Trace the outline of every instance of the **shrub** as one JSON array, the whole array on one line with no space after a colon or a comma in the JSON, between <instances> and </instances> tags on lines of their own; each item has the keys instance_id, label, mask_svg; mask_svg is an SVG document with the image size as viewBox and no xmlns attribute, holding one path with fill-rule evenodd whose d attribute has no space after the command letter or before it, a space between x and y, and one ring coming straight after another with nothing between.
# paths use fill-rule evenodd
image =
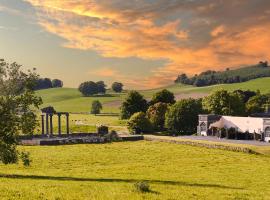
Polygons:
<instances>
[{"instance_id":1,"label":"shrub","mask_svg":"<svg viewBox=\"0 0 270 200\"><path fill-rule=\"evenodd\" d=\"M165 103L160 103L162 102L158 103L157 103L149 107L147 111L147 117L150 121L152 125L154 130L158 131L162 131L164 129L165 117L166 112L168 108L168 105Z\"/></svg>"},{"instance_id":2,"label":"shrub","mask_svg":"<svg viewBox=\"0 0 270 200\"><path fill-rule=\"evenodd\" d=\"M129 92L125 100L122 104L121 109L121 119L127 119L131 117L134 113L141 112L146 112L147 108L148 108L147 101L145 100L141 94L136 91L132 91L130 92Z\"/></svg>"},{"instance_id":3,"label":"shrub","mask_svg":"<svg viewBox=\"0 0 270 200\"><path fill-rule=\"evenodd\" d=\"M152 130L152 126L151 123L148 118L147 119L145 113L141 112L139 112L132 115L132 116L129 121L128 120L127 126L129 130L132 134L137 134L150 132Z\"/></svg>"},{"instance_id":4,"label":"shrub","mask_svg":"<svg viewBox=\"0 0 270 200\"><path fill-rule=\"evenodd\" d=\"M108 126L100 125L102 126L98 126L97 129L98 134L103 135L105 135L109 133Z\"/></svg>"},{"instance_id":5,"label":"shrub","mask_svg":"<svg viewBox=\"0 0 270 200\"><path fill-rule=\"evenodd\" d=\"M168 128L169 132L173 133L174 134L192 134L196 132L196 129L198 121L198 116L202 111L202 109L201 100L197 100L193 99L189 98L191 99L185 99L181 100L169 108L166 114L165 121L165 127Z\"/></svg>"},{"instance_id":6,"label":"shrub","mask_svg":"<svg viewBox=\"0 0 270 200\"><path fill-rule=\"evenodd\" d=\"M30 166L31 161L30 157L30 153L28 152L21 152L20 155L21 159L23 163L23 165L27 167L28 166Z\"/></svg>"},{"instance_id":7,"label":"shrub","mask_svg":"<svg viewBox=\"0 0 270 200\"><path fill-rule=\"evenodd\" d=\"M135 189L139 192L146 193L146 192L150 192L150 185L147 183L149 182L143 181L139 182L138 182L134 184Z\"/></svg>"},{"instance_id":8,"label":"shrub","mask_svg":"<svg viewBox=\"0 0 270 200\"><path fill-rule=\"evenodd\" d=\"M52 82L52 87L55 88L62 88L63 86L63 82L61 80L57 79L53 79Z\"/></svg>"}]
</instances>

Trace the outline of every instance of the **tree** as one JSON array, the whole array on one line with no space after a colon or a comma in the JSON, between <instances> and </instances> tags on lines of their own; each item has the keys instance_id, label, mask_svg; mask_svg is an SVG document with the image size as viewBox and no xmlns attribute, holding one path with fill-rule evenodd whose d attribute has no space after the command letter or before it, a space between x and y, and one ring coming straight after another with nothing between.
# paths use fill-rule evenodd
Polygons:
<instances>
[{"instance_id":1,"label":"tree","mask_svg":"<svg viewBox=\"0 0 270 200\"><path fill-rule=\"evenodd\" d=\"M17 151L16 146L18 142L17 139L19 133L26 134L33 134L34 130L37 125L37 119L35 110L41 105L42 101L40 97L35 96L34 89L38 79L38 75L36 74L35 69L32 71L23 72L21 69L21 65L14 63L10 64L1 59L0 62L0 161L6 164L12 163L16 163L18 160L19 154L23 160L24 164L29 164L26 159L28 158L28 154Z\"/></svg>"},{"instance_id":2,"label":"tree","mask_svg":"<svg viewBox=\"0 0 270 200\"><path fill-rule=\"evenodd\" d=\"M148 107L147 102L143 97L141 94L136 91L130 91L127 96L125 100L122 104L121 109L121 118L123 119L127 119L131 117L134 113L142 111L142 112L146 112L146 111Z\"/></svg>"},{"instance_id":3,"label":"tree","mask_svg":"<svg viewBox=\"0 0 270 200\"><path fill-rule=\"evenodd\" d=\"M175 103L175 99L174 94L166 89L161 90L163 91L158 92L155 94L154 94L150 103L153 104L160 102L164 103L173 104Z\"/></svg>"},{"instance_id":4,"label":"tree","mask_svg":"<svg viewBox=\"0 0 270 200\"><path fill-rule=\"evenodd\" d=\"M268 95L257 94L257 95L250 98L246 104L246 111L249 115L252 114L256 113L260 113L264 112L266 108L265 109L265 105L269 104L270 102L270 96Z\"/></svg>"},{"instance_id":5,"label":"tree","mask_svg":"<svg viewBox=\"0 0 270 200\"><path fill-rule=\"evenodd\" d=\"M202 109L201 100L197 100L193 99L189 98L191 99L184 99L179 101L170 107L166 113L165 120L165 126L168 130L170 132L174 134L182 134L180 135L187 134L192 134L196 132L196 129L198 121L198 115L202 113Z\"/></svg>"},{"instance_id":6,"label":"tree","mask_svg":"<svg viewBox=\"0 0 270 200\"><path fill-rule=\"evenodd\" d=\"M114 82L111 87L114 92L121 93L123 89L123 84L119 82Z\"/></svg>"},{"instance_id":7,"label":"tree","mask_svg":"<svg viewBox=\"0 0 270 200\"><path fill-rule=\"evenodd\" d=\"M53 79L52 82L52 87L55 88L62 88L63 86L63 82L61 80L57 79Z\"/></svg>"},{"instance_id":8,"label":"tree","mask_svg":"<svg viewBox=\"0 0 270 200\"><path fill-rule=\"evenodd\" d=\"M149 119L151 123L154 130L158 131L162 131L164 129L165 119L165 115L167 111L168 108L168 104L159 102L149 107L146 114L148 119Z\"/></svg>"},{"instance_id":9,"label":"tree","mask_svg":"<svg viewBox=\"0 0 270 200\"><path fill-rule=\"evenodd\" d=\"M215 114L221 115L244 116L245 114L245 105L241 96L237 93L231 93L225 90L221 89L216 91L212 93L208 96L204 98L202 103L203 105L204 110L205 110L210 113Z\"/></svg>"},{"instance_id":10,"label":"tree","mask_svg":"<svg viewBox=\"0 0 270 200\"><path fill-rule=\"evenodd\" d=\"M82 96L90 96L98 93L98 87L96 83L92 81L86 81L88 82L81 83L79 87L79 91L84 95Z\"/></svg>"},{"instance_id":11,"label":"tree","mask_svg":"<svg viewBox=\"0 0 270 200\"><path fill-rule=\"evenodd\" d=\"M92 102L91 110L91 114L96 114L94 115L99 114L100 114L100 112L102 109L102 104L99 102L101 101L95 100Z\"/></svg>"},{"instance_id":12,"label":"tree","mask_svg":"<svg viewBox=\"0 0 270 200\"><path fill-rule=\"evenodd\" d=\"M151 124L149 120L146 116L145 113L141 112L136 112L138 113L133 114L129 120L127 124L127 126L129 130L132 134L137 134L150 132L152 129L152 128Z\"/></svg>"},{"instance_id":13,"label":"tree","mask_svg":"<svg viewBox=\"0 0 270 200\"><path fill-rule=\"evenodd\" d=\"M53 87L52 84L52 83L51 79L47 78L39 78L36 80L35 89L35 90L48 89Z\"/></svg>"},{"instance_id":14,"label":"tree","mask_svg":"<svg viewBox=\"0 0 270 200\"><path fill-rule=\"evenodd\" d=\"M98 81L97 83L96 81L97 89L97 93L101 94L105 94L106 92L106 86L104 82L105 81Z\"/></svg>"}]
</instances>

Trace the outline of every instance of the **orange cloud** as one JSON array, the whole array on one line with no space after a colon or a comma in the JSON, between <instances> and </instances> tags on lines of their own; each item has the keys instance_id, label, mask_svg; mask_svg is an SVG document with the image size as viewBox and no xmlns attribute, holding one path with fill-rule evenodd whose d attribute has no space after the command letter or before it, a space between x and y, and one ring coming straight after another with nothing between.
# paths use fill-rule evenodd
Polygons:
<instances>
[{"instance_id":1,"label":"orange cloud","mask_svg":"<svg viewBox=\"0 0 270 200\"><path fill-rule=\"evenodd\" d=\"M169 62L164 66L160 66L151 72L151 76L130 79L130 76L117 76L129 85L140 87L158 87L172 82L178 74L184 72L190 74L198 73L206 69L220 70L226 67L237 66L254 63L263 60L270 59L269 45L270 41L270 25L268 21L270 17L269 9L262 13L262 5L248 15L248 14L239 9L249 7L253 8L250 1L237 2L230 0L223 4L212 0L207 0L199 2L184 2L170 3L166 0L151 4L143 0L139 0L135 3L130 1L124 1L119 5L120 0L104 1L89 0L67 1L41 0L26 0L36 7L39 15L38 23L47 31L66 39L65 47L86 50L95 50L105 57L116 57L120 58L131 57L136 57L144 59L163 59ZM92 73L101 76L115 76L117 72L109 68L104 68ZM184 21L187 25L183 29L183 16L176 16L180 11L187 12L192 18L188 21ZM236 16L245 16L244 20L240 20ZM233 10L229 14L227 10ZM256 19L256 24L252 21Z\"/></svg>"}]
</instances>

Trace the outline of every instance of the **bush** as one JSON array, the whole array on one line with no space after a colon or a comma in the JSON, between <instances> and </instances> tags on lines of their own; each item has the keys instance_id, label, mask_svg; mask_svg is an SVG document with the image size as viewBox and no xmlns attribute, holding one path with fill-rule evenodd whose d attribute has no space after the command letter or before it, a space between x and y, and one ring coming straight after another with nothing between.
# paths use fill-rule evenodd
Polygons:
<instances>
[{"instance_id":1,"label":"bush","mask_svg":"<svg viewBox=\"0 0 270 200\"><path fill-rule=\"evenodd\" d=\"M147 117L150 121L152 125L154 130L158 131L162 131L164 129L165 119L165 115L167 111L168 107L169 106L165 103L160 103L162 102L158 103L157 103L149 107L147 111Z\"/></svg>"},{"instance_id":2,"label":"bush","mask_svg":"<svg viewBox=\"0 0 270 200\"><path fill-rule=\"evenodd\" d=\"M23 163L23 165L27 167L28 166L30 166L31 161L30 157L30 153L28 152L21 152L20 155L21 159Z\"/></svg>"},{"instance_id":3,"label":"bush","mask_svg":"<svg viewBox=\"0 0 270 200\"><path fill-rule=\"evenodd\" d=\"M141 94L136 91L132 91L130 92L129 92L125 100L122 104L121 109L121 119L127 119L131 117L134 113L141 112L146 112L147 108L148 108L147 101L145 100Z\"/></svg>"},{"instance_id":4,"label":"bush","mask_svg":"<svg viewBox=\"0 0 270 200\"><path fill-rule=\"evenodd\" d=\"M152 131L152 127L151 123L148 118L147 119L145 113L141 112L139 112L132 115L132 116L129 121L128 120L127 126L130 132L130 133L134 134L138 134L145 133Z\"/></svg>"},{"instance_id":5,"label":"bush","mask_svg":"<svg viewBox=\"0 0 270 200\"><path fill-rule=\"evenodd\" d=\"M63 86L63 82L61 80L57 79L53 79L52 82L52 87L55 88L62 88Z\"/></svg>"},{"instance_id":6,"label":"bush","mask_svg":"<svg viewBox=\"0 0 270 200\"><path fill-rule=\"evenodd\" d=\"M193 99L189 98L191 99L185 99L181 100L169 108L166 114L165 121L165 127L168 128L169 132L175 134L182 134L180 135L187 134L194 134L196 131L196 129L198 121L198 116L201 112L202 114L202 109L201 100L197 100Z\"/></svg>"},{"instance_id":7,"label":"bush","mask_svg":"<svg viewBox=\"0 0 270 200\"><path fill-rule=\"evenodd\" d=\"M146 193L146 192L150 192L151 190L150 189L150 185L145 181L141 181L143 182L138 182L134 184L135 189L139 192Z\"/></svg>"},{"instance_id":8,"label":"bush","mask_svg":"<svg viewBox=\"0 0 270 200\"><path fill-rule=\"evenodd\" d=\"M97 129L98 134L103 135L105 135L109 133L109 130L107 126L101 125L102 126L98 126Z\"/></svg>"}]
</instances>

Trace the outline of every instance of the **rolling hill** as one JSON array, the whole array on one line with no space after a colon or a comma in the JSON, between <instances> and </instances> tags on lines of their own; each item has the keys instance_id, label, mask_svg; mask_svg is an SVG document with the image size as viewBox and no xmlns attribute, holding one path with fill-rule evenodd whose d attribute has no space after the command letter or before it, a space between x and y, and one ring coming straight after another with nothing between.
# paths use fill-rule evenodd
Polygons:
<instances>
[{"instance_id":1,"label":"rolling hill","mask_svg":"<svg viewBox=\"0 0 270 200\"><path fill-rule=\"evenodd\" d=\"M119 112L119 107L121 104L127 93L118 94L114 93L110 93L105 96L86 97L82 97L78 90L74 88L56 88L52 89L40 90L36 93L42 97L44 103L42 107L48 106L49 105L54 106L57 111L80 112L87 112L90 110L91 102L97 99L102 103L104 108L102 112L111 113L115 113ZM270 77L266 78L261 78L253 80L247 82L231 84L223 84L204 87L196 87L189 85L185 85L177 84L169 86L156 89L146 90L139 91L148 99L156 92L162 89L167 89L173 92L177 99L192 97L194 98L201 97L208 95L211 91L223 88L231 91L239 89L248 90L252 90L254 91L259 90L263 93L270 93Z\"/></svg>"}]
</instances>

